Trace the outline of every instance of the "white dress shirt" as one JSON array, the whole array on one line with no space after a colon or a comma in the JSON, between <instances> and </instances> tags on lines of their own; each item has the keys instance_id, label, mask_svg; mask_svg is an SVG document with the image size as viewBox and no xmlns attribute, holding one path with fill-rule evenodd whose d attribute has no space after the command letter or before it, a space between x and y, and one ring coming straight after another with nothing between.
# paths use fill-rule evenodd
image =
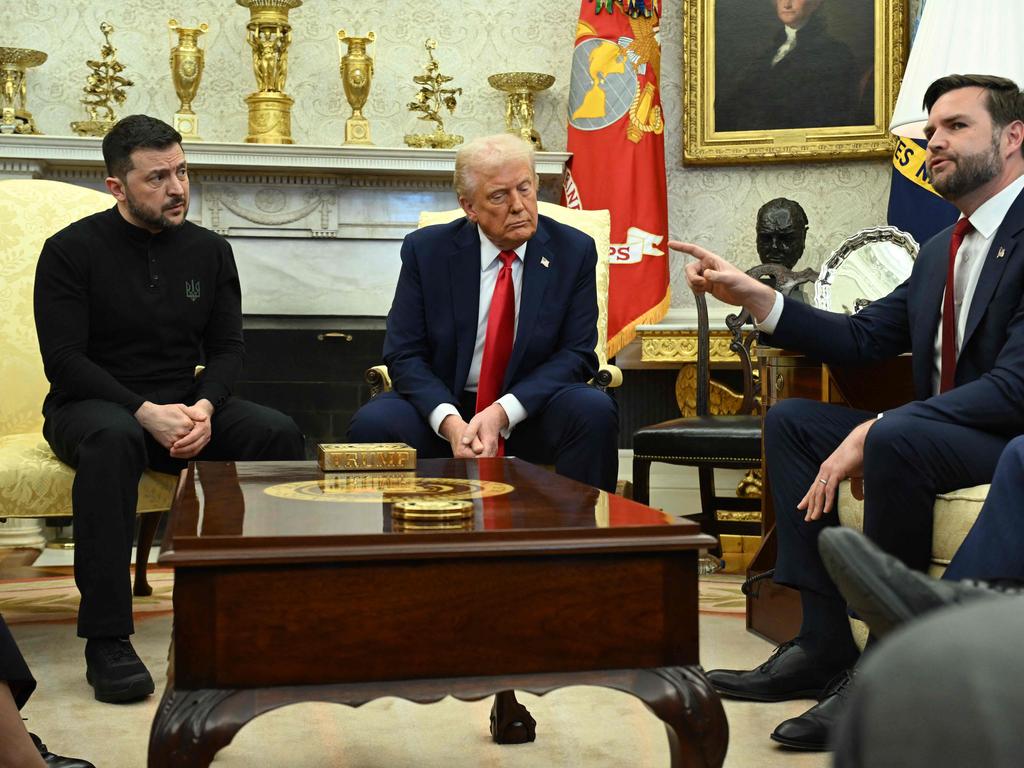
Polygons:
<instances>
[{"instance_id":1,"label":"white dress shirt","mask_svg":"<svg viewBox=\"0 0 1024 768\"><path fill-rule=\"evenodd\" d=\"M784 26L786 36L785 40L776 51L771 62L772 68L776 65L797 46L797 30L788 26Z\"/></svg>"},{"instance_id":2,"label":"white dress shirt","mask_svg":"<svg viewBox=\"0 0 1024 768\"><path fill-rule=\"evenodd\" d=\"M469 391L476 391L481 370L490 305L501 264L499 256L502 249L492 243L478 226L480 245L480 262L481 266L477 331L473 355L465 387ZM507 414L509 425L500 433L506 440L516 425L525 419L528 414L518 399L513 394L505 394L497 400ZM517 331L523 275L523 265L527 246L526 242L514 250L516 257L511 266L515 300L515 324L513 340ZM449 415L459 415L456 407L449 403L441 403L430 414L429 423L434 432L444 439L439 430L442 422Z\"/></svg>"},{"instance_id":3,"label":"white dress shirt","mask_svg":"<svg viewBox=\"0 0 1024 768\"><path fill-rule=\"evenodd\" d=\"M956 307L956 351L958 357L971 304L986 257L995 258L997 254L988 254L995 235L1010 207L1024 188L1024 176L1021 176L983 203L969 218L974 229L966 235L957 254L954 270L954 303ZM941 375L941 353L942 321L940 320L934 343L932 382L932 394L939 394ZM783 312L784 301L781 293L776 292L775 302L767 317L754 325L769 334L773 333Z\"/></svg>"}]
</instances>

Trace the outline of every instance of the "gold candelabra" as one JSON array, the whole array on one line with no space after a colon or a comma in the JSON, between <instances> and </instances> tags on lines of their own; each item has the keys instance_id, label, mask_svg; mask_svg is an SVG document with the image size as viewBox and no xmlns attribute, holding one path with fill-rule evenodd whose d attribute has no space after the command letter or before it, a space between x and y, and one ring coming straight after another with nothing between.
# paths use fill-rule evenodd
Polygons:
<instances>
[{"instance_id":1,"label":"gold candelabra","mask_svg":"<svg viewBox=\"0 0 1024 768\"><path fill-rule=\"evenodd\" d=\"M435 122L434 130L428 134L406 134L403 139L408 146L420 148L450 148L463 142L463 136L445 133L440 113L445 107L452 115L457 105L456 97L462 94L462 88L448 88L444 85L455 78L441 74L439 64L432 54L438 44L432 39L426 39L425 46L429 61L424 67L424 74L413 77L413 81L420 87L413 101L408 104L409 111L417 115L419 120Z\"/></svg>"},{"instance_id":2,"label":"gold candelabra","mask_svg":"<svg viewBox=\"0 0 1024 768\"><path fill-rule=\"evenodd\" d=\"M345 29L340 29L337 33L340 62L339 71L347 100L353 111L345 126L345 144L372 145L369 122L362 114L362 109L367 100L373 74L373 59L367 55L366 45L375 41L375 34L371 31L364 37L346 35ZM341 47L343 43L347 45L347 53L343 53Z\"/></svg>"},{"instance_id":3,"label":"gold candelabra","mask_svg":"<svg viewBox=\"0 0 1024 768\"><path fill-rule=\"evenodd\" d=\"M540 134L534 128L534 94L547 89L555 82L554 76L540 73L522 72L497 73L488 77L488 83L494 88L506 93L506 104L505 115L506 131L520 136L524 140L532 142L537 151L543 150Z\"/></svg>"},{"instance_id":4,"label":"gold candelabra","mask_svg":"<svg viewBox=\"0 0 1024 768\"><path fill-rule=\"evenodd\" d=\"M110 36L115 27L105 21L100 24L100 30L104 36L105 42L101 49L101 59L86 62L91 72L83 89L86 95L81 100L89 114L89 120L72 122L71 127L76 133L86 136L105 136L117 121L113 104L122 105L126 98L126 89L135 83L119 74L126 68L116 59L117 49L110 43Z\"/></svg>"},{"instance_id":5,"label":"gold candelabra","mask_svg":"<svg viewBox=\"0 0 1024 768\"><path fill-rule=\"evenodd\" d=\"M302 0L236 0L237 4L250 10L250 20L247 26L247 40L252 50L252 57L257 91L244 98L248 108L248 134L244 140L249 143L276 143L291 144L291 109L295 101L284 92L288 65L288 48L292 39L292 28L288 19L289 11L302 5Z\"/></svg>"},{"instance_id":6,"label":"gold candelabra","mask_svg":"<svg viewBox=\"0 0 1024 768\"><path fill-rule=\"evenodd\" d=\"M174 128L182 135L183 139L201 140L198 131L198 117L191 107L196 95L204 69L205 51L199 47L199 39L208 29L208 24L202 23L197 27L181 27L177 20L172 18L168 20L169 33L177 32L177 45L172 45L169 60L174 87L180 103L179 108L174 117Z\"/></svg>"},{"instance_id":7,"label":"gold candelabra","mask_svg":"<svg viewBox=\"0 0 1024 768\"><path fill-rule=\"evenodd\" d=\"M26 105L27 88L26 81L26 70L43 64L47 58L47 53L35 50L6 47L0 47L0 134L39 134L33 118Z\"/></svg>"}]
</instances>

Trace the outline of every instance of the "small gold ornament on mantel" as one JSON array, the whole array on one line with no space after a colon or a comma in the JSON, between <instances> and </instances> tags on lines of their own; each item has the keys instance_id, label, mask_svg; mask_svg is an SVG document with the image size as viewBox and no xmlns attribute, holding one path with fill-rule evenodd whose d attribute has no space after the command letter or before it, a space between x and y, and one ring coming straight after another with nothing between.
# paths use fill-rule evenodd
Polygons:
<instances>
[{"instance_id":1,"label":"small gold ornament on mantel","mask_svg":"<svg viewBox=\"0 0 1024 768\"><path fill-rule=\"evenodd\" d=\"M506 131L520 136L523 140L531 142L538 151L543 151L541 137L533 127L534 113L534 94L547 89L555 82L555 77L549 74L526 72L508 72L495 74L488 77L488 82L493 88L507 93L505 115Z\"/></svg>"},{"instance_id":2,"label":"small gold ornament on mantel","mask_svg":"<svg viewBox=\"0 0 1024 768\"><path fill-rule=\"evenodd\" d=\"M110 23L104 21L99 25L106 42L101 48L101 60L88 60L86 63L91 72L83 89L86 95L81 101L89 113L90 120L71 122L71 128L75 133L85 136L105 136L117 121L112 104L122 105L126 98L126 89L135 83L119 74L126 68L116 59L117 49L110 43L110 34L116 30Z\"/></svg>"},{"instance_id":3,"label":"small gold ornament on mantel","mask_svg":"<svg viewBox=\"0 0 1024 768\"><path fill-rule=\"evenodd\" d=\"M437 43L432 39L427 39L424 45L430 59L424 68L424 74L413 77L414 82L420 86L414 100L408 104L409 112L418 113L418 119L436 123L435 129L430 134L407 134L403 137L407 146L419 148L434 148L447 149L463 143L463 136L448 134L444 131L443 120L440 115L441 109L448 108L449 114L453 114L457 104L456 97L462 95L462 88L445 88L445 84L451 82L454 78L440 73L439 64L434 57L432 51L436 49Z\"/></svg>"},{"instance_id":4,"label":"small gold ornament on mantel","mask_svg":"<svg viewBox=\"0 0 1024 768\"><path fill-rule=\"evenodd\" d=\"M0 47L0 134L38 134L33 118L26 106L26 70L43 64L47 58L47 54L36 50L7 47Z\"/></svg>"},{"instance_id":5,"label":"small gold ornament on mantel","mask_svg":"<svg viewBox=\"0 0 1024 768\"><path fill-rule=\"evenodd\" d=\"M174 117L174 128L187 140L201 140L198 131L198 118L192 109L192 103L196 95L204 69L205 51L198 45L199 39L208 29L207 23L201 23L196 27L183 27L173 18L168 21L169 33L177 32L177 46L171 38L172 46L169 59L173 84L180 103L179 108Z\"/></svg>"},{"instance_id":6,"label":"small gold ornament on mantel","mask_svg":"<svg viewBox=\"0 0 1024 768\"><path fill-rule=\"evenodd\" d=\"M245 138L246 143L292 144L291 129L291 109L295 101L284 92L288 67L288 48L292 40L292 28L288 17L290 11L302 5L303 0L236 0L237 5L250 9L250 20L247 26L247 40L252 50L252 60L258 90L245 98L248 109L248 134Z\"/></svg>"},{"instance_id":7,"label":"small gold ornament on mantel","mask_svg":"<svg viewBox=\"0 0 1024 768\"><path fill-rule=\"evenodd\" d=\"M373 74L373 59L367 55L366 45L375 41L375 34L371 31L364 37L346 35L345 29L340 29L337 33L340 62L339 70L347 100L352 109L352 115L346 120L344 145L372 145L369 122L362 114L362 109L367 100ZM347 52L343 53L341 47L343 43L347 45Z\"/></svg>"}]
</instances>

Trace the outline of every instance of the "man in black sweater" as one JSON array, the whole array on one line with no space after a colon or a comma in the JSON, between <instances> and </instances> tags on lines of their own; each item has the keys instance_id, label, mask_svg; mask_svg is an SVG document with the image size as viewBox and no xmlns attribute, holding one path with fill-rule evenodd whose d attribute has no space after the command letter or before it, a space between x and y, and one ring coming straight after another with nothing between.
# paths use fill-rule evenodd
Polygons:
<instances>
[{"instance_id":1,"label":"man in black sweater","mask_svg":"<svg viewBox=\"0 0 1024 768\"><path fill-rule=\"evenodd\" d=\"M186 220L190 185L180 135L164 122L138 114L117 123L102 143L108 185L117 205L76 222L46 240L37 267L34 299L35 319L44 368L52 387L43 404L44 435L57 457L77 469L72 491L75 543L75 577L81 596L77 633L86 639L87 677L99 701L131 701L153 693L154 682L128 640L133 628L129 571L139 479L146 467L175 474L191 459L208 460L300 459L304 457L303 435L289 416L229 395L244 360L239 280L229 244L221 237ZM202 361L206 369L196 378L195 366Z\"/></svg>"}]
</instances>

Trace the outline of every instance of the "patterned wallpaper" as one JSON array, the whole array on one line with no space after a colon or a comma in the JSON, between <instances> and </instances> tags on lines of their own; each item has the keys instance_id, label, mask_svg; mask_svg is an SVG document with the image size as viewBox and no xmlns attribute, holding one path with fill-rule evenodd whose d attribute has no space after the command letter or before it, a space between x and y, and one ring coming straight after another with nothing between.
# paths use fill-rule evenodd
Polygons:
<instances>
[{"instance_id":1,"label":"patterned wallpaper","mask_svg":"<svg viewBox=\"0 0 1024 768\"><path fill-rule=\"evenodd\" d=\"M351 3L340 0L309 0L291 14L294 39L290 51L287 91L295 100L292 134L297 143L331 145L342 143L344 119L349 113L338 73L337 30L342 27L351 35L375 31L378 42L370 49L376 68L370 98L364 110L377 146L402 146L402 136L419 128L405 106L417 89L411 80L425 61L423 42L428 36L438 39L437 57L443 72L455 76L454 86L465 89L455 114L445 123L448 131L470 137L503 129L503 97L486 84L487 74L518 69L555 74L556 84L537 99L536 124L548 149L564 150L566 139L566 105L572 42L579 9L577 0L521 0L506 3L493 0L379 0L375 3ZM205 140L241 141L247 131L243 97L255 89L250 50L244 39L248 11L229 0L6 0L0 44L46 50L49 61L29 74L29 107L43 133L70 135L69 122L87 117L78 102L87 72L85 59L98 57L101 20L114 24L113 41L134 85L119 115L143 111L170 121L177 105L167 63L170 43L166 20L173 16L183 24L208 23L206 71L194 105ZM832 163L685 168L681 165L682 51L682 12L679 0L664 0L661 34L663 48L662 95L666 120L670 230L674 237L696 240L747 267L756 264L753 225L756 210L765 200L782 195L801 202L811 224L804 258L797 267L818 266L827 253L856 229L885 222L890 164L885 160ZM673 307L682 308L691 304L682 275L682 259L672 258Z\"/></svg>"}]
</instances>

